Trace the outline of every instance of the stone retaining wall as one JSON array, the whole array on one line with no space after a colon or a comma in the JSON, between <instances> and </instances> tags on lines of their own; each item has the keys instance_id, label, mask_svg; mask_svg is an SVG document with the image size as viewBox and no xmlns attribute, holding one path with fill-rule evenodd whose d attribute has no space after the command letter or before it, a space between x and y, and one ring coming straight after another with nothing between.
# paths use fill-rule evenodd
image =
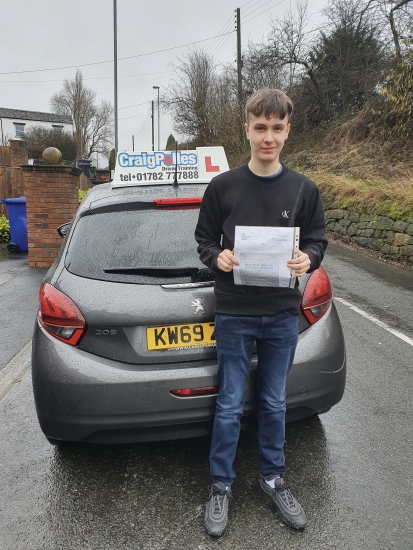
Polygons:
<instances>
[{"instance_id":1,"label":"stone retaining wall","mask_svg":"<svg viewBox=\"0 0 413 550\"><path fill-rule=\"evenodd\" d=\"M413 264L413 223L400 220L394 220L388 217L374 214L359 213L346 208L336 208L335 199L323 198L327 231L334 238L347 243L353 243L361 247L365 247L391 257L396 260L403 260Z\"/></svg>"}]
</instances>

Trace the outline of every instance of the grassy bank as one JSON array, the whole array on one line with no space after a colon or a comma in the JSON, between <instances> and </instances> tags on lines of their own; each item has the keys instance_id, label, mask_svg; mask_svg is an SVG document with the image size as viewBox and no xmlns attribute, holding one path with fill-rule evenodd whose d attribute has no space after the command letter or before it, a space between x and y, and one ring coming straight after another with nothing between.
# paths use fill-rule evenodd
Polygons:
<instances>
[{"instance_id":1,"label":"grassy bank","mask_svg":"<svg viewBox=\"0 0 413 550\"><path fill-rule=\"evenodd\" d=\"M360 179L330 173L318 170L306 170L305 174L317 183L323 196L336 197L337 208L348 208L357 212L371 213L390 217L395 220L402 220L413 223L413 184L408 182L399 183L381 179Z\"/></svg>"},{"instance_id":2,"label":"grassy bank","mask_svg":"<svg viewBox=\"0 0 413 550\"><path fill-rule=\"evenodd\" d=\"M413 158L410 141L397 139L371 128L364 121L361 113L343 124L333 124L328 128L315 130L307 134L292 135L286 144L283 154L283 161L292 168L304 173L318 184L322 194L337 198L337 207L350 208L355 211L387 216L395 220L402 220L413 223Z\"/></svg>"}]
</instances>

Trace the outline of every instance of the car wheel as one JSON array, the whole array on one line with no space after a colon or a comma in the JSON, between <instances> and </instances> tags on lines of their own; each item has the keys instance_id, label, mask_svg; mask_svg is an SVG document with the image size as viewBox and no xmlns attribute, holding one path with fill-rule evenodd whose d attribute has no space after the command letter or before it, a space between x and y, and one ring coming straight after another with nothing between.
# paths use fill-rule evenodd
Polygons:
<instances>
[{"instance_id":1,"label":"car wheel","mask_svg":"<svg viewBox=\"0 0 413 550\"><path fill-rule=\"evenodd\" d=\"M17 244L13 243L14 242L9 242L6 247L8 251L8 252L13 253L18 251L18 247Z\"/></svg>"}]
</instances>

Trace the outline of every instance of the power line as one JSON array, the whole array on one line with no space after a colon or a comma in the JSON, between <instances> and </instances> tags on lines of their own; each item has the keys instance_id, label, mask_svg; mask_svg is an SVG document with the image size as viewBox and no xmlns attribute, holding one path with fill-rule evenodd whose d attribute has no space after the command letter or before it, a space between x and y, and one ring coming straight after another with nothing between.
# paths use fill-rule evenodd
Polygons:
<instances>
[{"instance_id":1,"label":"power line","mask_svg":"<svg viewBox=\"0 0 413 550\"><path fill-rule=\"evenodd\" d=\"M47 79L45 80L12 80L0 81L0 84L7 83L32 83L55 82L62 82L62 79ZM154 75L171 73L175 71L163 71L159 72L139 73L127 75L118 75L118 78L122 78L139 76ZM113 79L113 75L110 76L82 78L86 81L90 80Z\"/></svg>"},{"instance_id":2,"label":"power line","mask_svg":"<svg viewBox=\"0 0 413 550\"><path fill-rule=\"evenodd\" d=\"M227 36L221 43L217 45L217 46L212 53L211 51L211 56L215 56L217 53L222 47L225 43L230 37L231 36Z\"/></svg>"},{"instance_id":3,"label":"power line","mask_svg":"<svg viewBox=\"0 0 413 550\"><path fill-rule=\"evenodd\" d=\"M214 56L220 50L227 40L228 40L229 36L223 35L216 43L214 46L212 43L208 50L211 56ZM258 10L259 10L267 4L274 0L269 0L255 9L256 10L248 11L252 8L258 4L259 4L264 0L259 0L246 9L247 14L243 17L247 17ZM269 10L265 10L256 16L258 16ZM255 18L255 16L244 22L247 22ZM250 0L246 5L254 0ZM227 23L222 30L229 24ZM268 8L272 10L272 7ZM281 0L284 1L286 0Z\"/></svg>"},{"instance_id":4,"label":"power line","mask_svg":"<svg viewBox=\"0 0 413 550\"><path fill-rule=\"evenodd\" d=\"M259 0L253 4L243 12L244 17L251 14L252 13L258 9L259 9L264 6L261 6L259 7L249 13L246 13L253 7L257 4L262 2L264 0Z\"/></svg>"},{"instance_id":5,"label":"power line","mask_svg":"<svg viewBox=\"0 0 413 550\"><path fill-rule=\"evenodd\" d=\"M0 75L18 74L40 72L83 67L96 65L108 63L112 63L113 59L109 60L90 63L67 66L58 67L43 69L30 70L22 71L18 71L0 72ZM118 58L118 61L128 60L164 52L185 47L204 42L214 39L223 35L216 35L218 36L211 37L182 45L163 49L155 51L122 58Z\"/></svg>"},{"instance_id":6,"label":"power line","mask_svg":"<svg viewBox=\"0 0 413 550\"><path fill-rule=\"evenodd\" d=\"M121 90L136 86L149 82L153 82L153 79L149 79L149 80L144 81L130 85L119 88L117 89ZM96 95L99 95L107 93L112 93L113 91L113 89L110 90L96 93ZM162 79L166 77L160 77L156 80L160 80Z\"/></svg>"},{"instance_id":7,"label":"power line","mask_svg":"<svg viewBox=\"0 0 413 550\"><path fill-rule=\"evenodd\" d=\"M270 7L251 18L245 21L243 21L243 25L244 24L252 20L270 10L276 7L282 3L286 1L284 0L282 0L276 4L275 5Z\"/></svg>"},{"instance_id":8,"label":"power line","mask_svg":"<svg viewBox=\"0 0 413 550\"><path fill-rule=\"evenodd\" d=\"M269 3L270 3L274 0L267 0L267 2L266 2L260 6L253 10L249 13L245 15L244 13L244 17L248 17L253 13L259 10ZM281 0L284 1L286 0ZM280 3L282 3L281 1ZM270 7L269 9L271 9ZM266 9L265 11L267 11Z\"/></svg>"},{"instance_id":9,"label":"power line","mask_svg":"<svg viewBox=\"0 0 413 550\"><path fill-rule=\"evenodd\" d=\"M231 16L231 20L227 25L226 34L219 36L221 37L206 50L206 53L209 53L209 55L212 55L212 53L215 49L218 44L223 40L227 39L232 33L233 35L234 30L230 30L231 27L233 23L232 22L232 18Z\"/></svg>"},{"instance_id":10,"label":"power line","mask_svg":"<svg viewBox=\"0 0 413 550\"><path fill-rule=\"evenodd\" d=\"M209 50L209 55L214 56L219 50L227 40L229 37L234 31L234 30L228 33L228 35L225 39L225 34L220 37L215 44L211 42L211 44L207 50L207 53ZM220 33L225 31L230 28L234 24L233 21L233 16L231 16L227 21L227 22L221 30Z\"/></svg>"},{"instance_id":11,"label":"power line","mask_svg":"<svg viewBox=\"0 0 413 550\"><path fill-rule=\"evenodd\" d=\"M145 102L134 105L126 107L120 108L117 110L122 110L127 109L138 106L144 105L150 102L147 101Z\"/></svg>"},{"instance_id":12,"label":"power line","mask_svg":"<svg viewBox=\"0 0 413 550\"><path fill-rule=\"evenodd\" d=\"M121 118L118 120L124 120L132 118L137 118L143 116L147 116L148 114L148 110L144 111L146 112L142 112L131 116Z\"/></svg>"},{"instance_id":13,"label":"power line","mask_svg":"<svg viewBox=\"0 0 413 550\"><path fill-rule=\"evenodd\" d=\"M252 1L254 0L247 0L249 1L244 4L240 6L240 9L244 8L243 7L247 5Z\"/></svg>"},{"instance_id":14,"label":"power line","mask_svg":"<svg viewBox=\"0 0 413 550\"><path fill-rule=\"evenodd\" d=\"M209 52L211 56L214 56L219 49L220 49L223 44L230 36L234 34L234 31L232 31L229 35L225 37L225 36L221 38Z\"/></svg>"},{"instance_id":15,"label":"power line","mask_svg":"<svg viewBox=\"0 0 413 550\"><path fill-rule=\"evenodd\" d=\"M137 135L141 135L142 129L144 133L145 131L147 126L150 119L151 118L144 120L135 134L135 136Z\"/></svg>"},{"instance_id":16,"label":"power line","mask_svg":"<svg viewBox=\"0 0 413 550\"><path fill-rule=\"evenodd\" d=\"M149 123L151 119L151 117L149 117L147 121L147 123L140 137L135 143L136 146L142 139L145 134L146 131Z\"/></svg>"},{"instance_id":17,"label":"power line","mask_svg":"<svg viewBox=\"0 0 413 550\"><path fill-rule=\"evenodd\" d=\"M163 128L165 132L166 137L168 135L168 131L167 131L165 126L163 122L163 120L161 117L161 123Z\"/></svg>"},{"instance_id":18,"label":"power line","mask_svg":"<svg viewBox=\"0 0 413 550\"><path fill-rule=\"evenodd\" d=\"M224 25L219 32L219 34L223 32L226 32L228 25L230 25L232 21L232 16L230 16L230 17ZM215 45L215 43L214 45L215 40L213 40L206 50L206 54L207 53L213 49L214 49ZM219 40L218 41L219 43Z\"/></svg>"}]
</instances>

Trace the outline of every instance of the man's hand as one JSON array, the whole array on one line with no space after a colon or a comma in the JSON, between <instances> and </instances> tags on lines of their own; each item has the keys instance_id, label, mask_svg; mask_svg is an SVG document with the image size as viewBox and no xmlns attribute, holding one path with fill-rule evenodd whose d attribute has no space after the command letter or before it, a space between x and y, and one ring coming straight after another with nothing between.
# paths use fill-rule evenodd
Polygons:
<instances>
[{"instance_id":1,"label":"man's hand","mask_svg":"<svg viewBox=\"0 0 413 550\"><path fill-rule=\"evenodd\" d=\"M234 250L231 251L225 248L218 256L217 261L217 267L221 270L225 272L232 272L234 265L240 265L238 261L233 254Z\"/></svg>"},{"instance_id":2,"label":"man's hand","mask_svg":"<svg viewBox=\"0 0 413 550\"><path fill-rule=\"evenodd\" d=\"M287 267L295 271L295 275L299 277L305 274L309 269L311 265L311 260L307 254L299 250L297 258L289 260L287 263Z\"/></svg>"}]
</instances>

